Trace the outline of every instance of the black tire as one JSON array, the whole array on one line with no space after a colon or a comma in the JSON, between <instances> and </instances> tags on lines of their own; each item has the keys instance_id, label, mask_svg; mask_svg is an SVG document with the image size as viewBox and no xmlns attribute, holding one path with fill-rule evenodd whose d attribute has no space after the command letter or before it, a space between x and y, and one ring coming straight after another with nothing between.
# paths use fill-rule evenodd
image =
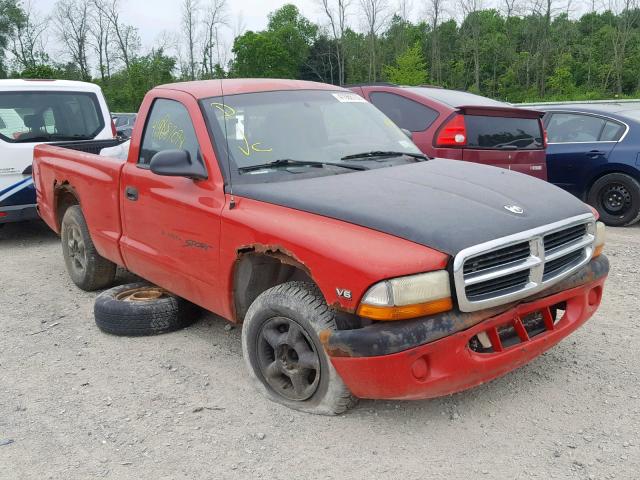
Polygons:
<instances>
[{"instance_id":1,"label":"black tire","mask_svg":"<svg viewBox=\"0 0 640 480\"><path fill-rule=\"evenodd\" d=\"M619 173L611 173L604 176L595 181L590 190L587 199L588 203L598 210L601 219L606 225L615 226L624 226L633 224L640 220L640 183L633 178L625 174Z\"/></svg>"},{"instance_id":2,"label":"black tire","mask_svg":"<svg viewBox=\"0 0 640 480\"><path fill-rule=\"evenodd\" d=\"M62 220L61 229L62 250L66 268L71 279L81 290L90 291L102 289L111 285L115 279L116 271L116 264L100 256L96 250L91 238L85 219L79 206L75 205L67 209Z\"/></svg>"},{"instance_id":3,"label":"black tire","mask_svg":"<svg viewBox=\"0 0 640 480\"><path fill-rule=\"evenodd\" d=\"M187 301L150 284L145 282L139 282L115 287L103 292L96 298L94 306L94 315L97 326L103 331L110 334L122 336L143 336L156 335L173 331L183 328L194 322L197 316L198 310L195 306Z\"/></svg>"},{"instance_id":4,"label":"black tire","mask_svg":"<svg viewBox=\"0 0 640 480\"><path fill-rule=\"evenodd\" d=\"M242 332L243 356L251 378L257 389L271 400L291 408L309 413L331 415L343 413L356 403L356 399L347 388L331 363L319 339L319 331L337 328L333 312L327 305L320 291L312 284L301 282L289 282L274 287L262 293L251 305L245 317Z\"/></svg>"}]
</instances>

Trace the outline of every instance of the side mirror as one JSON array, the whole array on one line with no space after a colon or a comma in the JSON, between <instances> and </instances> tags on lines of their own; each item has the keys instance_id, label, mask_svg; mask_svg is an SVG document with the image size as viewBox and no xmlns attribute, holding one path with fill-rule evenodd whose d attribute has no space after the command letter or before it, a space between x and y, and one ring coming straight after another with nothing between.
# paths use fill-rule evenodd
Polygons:
<instances>
[{"instance_id":1,"label":"side mirror","mask_svg":"<svg viewBox=\"0 0 640 480\"><path fill-rule=\"evenodd\" d=\"M208 178L206 169L199 159L194 162L191 158L190 153L186 150L165 150L157 153L151 158L150 165L150 170L157 175L166 176L178 176L196 179L204 179Z\"/></svg>"},{"instance_id":2,"label":"side mirror","mask_svg":"<svg viewBox=\"0 0 640 480\"><path fill-rule=\"evenodd\" d=\"M402 128L401 127L402 132L410 139L413 140L413 136L412 132L406 129Z\"/></svg>"}]
</instances>

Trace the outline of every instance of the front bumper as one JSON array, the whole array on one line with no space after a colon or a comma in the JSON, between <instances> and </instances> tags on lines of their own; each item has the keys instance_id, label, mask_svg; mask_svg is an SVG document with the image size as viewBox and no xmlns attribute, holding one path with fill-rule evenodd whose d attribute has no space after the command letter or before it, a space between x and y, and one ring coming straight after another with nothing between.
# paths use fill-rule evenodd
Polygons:
<instances>
[{"instance_id":1,"label":"front bumper","mask_svg":"<svg viewBox=\"0 0 640 480\"><path fill-rule=\"evenodd\" d=\"M495 309L468 314L451 312L426 318L403 322L380 322L362 329L322 332L321 339L338 373L354 395L361 398L392 399L417 399L437 397L457 392L485 383L525 364L541 354L570 334L590 318L599 306L609 265L605 256L601 255L571 276L525 303L504 306L500 312ZM530 338L520 319L532 314L541 314L544 321L544 331ZM470 341L479 334L490 340L492 347L488 353L471 350ZM517 334L516 343L507 347L500 340L501 327L512 327ZM564 308L564 315L554 323L550 308L560 305Z\"/></svg>"},{"instance_id":2,"label":"front bumper","mask_svg":"<svg viewBox=\"0 0 640 480\"><path fill-rule=\"evenodd\" d=\"M39 218L36 208L36 205L21 205L17 206L12 206L0 207L0 224L6 223L17 222L36 219Z\"/></svg>"}]
</instances>

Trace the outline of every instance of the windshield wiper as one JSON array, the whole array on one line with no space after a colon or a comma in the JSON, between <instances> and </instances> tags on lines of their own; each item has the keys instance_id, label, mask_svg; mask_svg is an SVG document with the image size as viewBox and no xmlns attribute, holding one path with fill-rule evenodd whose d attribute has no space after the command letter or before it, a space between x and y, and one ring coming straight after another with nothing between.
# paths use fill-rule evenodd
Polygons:
<instances>
[{"instance_id":1,"label":"windshield wiper","mask_svg":"<svg viewBox=\"0 0 640 480\"><path fill-rule=\"evenodd\" d=\"M343 160L350 160L367 159L377 157L389 157L408 156L413 158L419 161L425 161L429 160L429 157L421 153L404 152L396 151L369 151L345 156L340 159Z\"/></svg>"},{"instance_id":2,"label":"windshield wiper","mask_svg":"<svg viewBox=\"0 0 640 480\"><path fill-rule=\"evenodd\" d=\"M238 172L249 172L257 170L294 166L311 166L315 167L334 166L354 170L368 170L368 168L360 165L353 165L341 163L308 161L289 159L280 159L262 164L247 166L238 168Z\"/></svg>"}]
</instances>

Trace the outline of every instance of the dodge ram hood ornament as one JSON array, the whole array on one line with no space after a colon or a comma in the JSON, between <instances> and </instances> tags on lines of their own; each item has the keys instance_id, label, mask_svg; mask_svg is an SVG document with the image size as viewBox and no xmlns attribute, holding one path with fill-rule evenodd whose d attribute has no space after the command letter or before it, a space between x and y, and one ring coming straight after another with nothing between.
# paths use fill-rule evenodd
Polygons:
<instances>
[{"instance_id":1,"label":"dodge ram hood ornament","mask_svg":"<svg viewBox=\"0 0 640 480\"><path fill-rule=\"evenodd\" d=\"M524 209L521 207L517 205L504 205L504 208L509 211L515 214L522 214L524 213Z\"/></svg>"}]
</instances>

